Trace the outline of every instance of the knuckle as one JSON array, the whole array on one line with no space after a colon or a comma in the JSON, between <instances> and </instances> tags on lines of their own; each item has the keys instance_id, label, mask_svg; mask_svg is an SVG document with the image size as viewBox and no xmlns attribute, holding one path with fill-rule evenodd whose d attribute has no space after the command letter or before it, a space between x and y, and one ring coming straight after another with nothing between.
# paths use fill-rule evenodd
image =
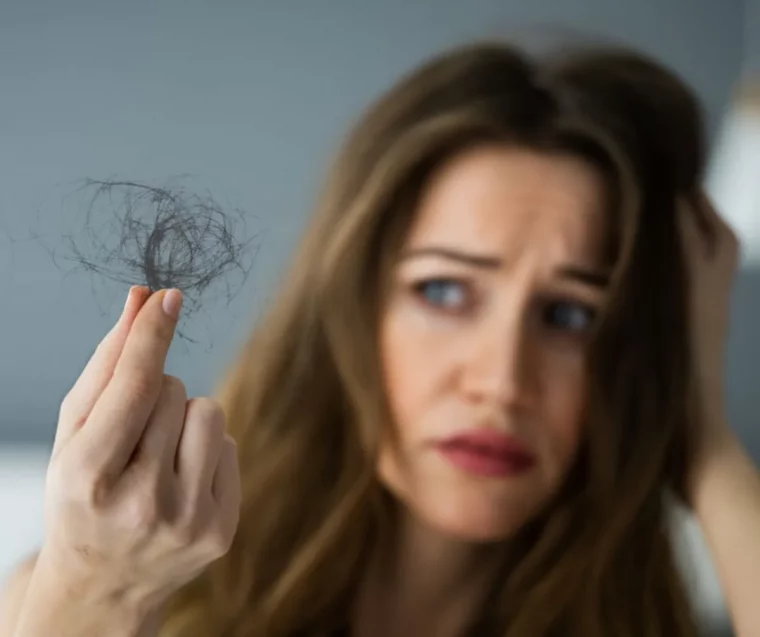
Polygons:
<instances>
[{"instance_id":1,"label":"knuckle","mask_svg":"<svg viewBox=\"0 0 760 637\"><path fill-rule=\"evenodd\" d=\"M155 381L151 379L148 374L136 371L125 381L125 392L138 401L148 401L154 399L157 389Z\"/></svg>"},{"instance_id":2,"label":"knuckle","mask_svg":"<svg viewBox=\"0 0 760 637\"><path fill-rule=\"evenodd\" d=\"M122 514L124 522L130 530L146 532L153 532L158 526L161 520L161 514L157 499L148 490L137 490L132 493L130 497L126 500L124 510Z\"/></svg>"},{"instance_id":3,"label":"knuckle","mask_svg":"<svg viewBox=\"0 0 760 637\"><path fill-rule=\"evenodd\" d=\"M236 536L239 523L240 515L239 507L236 507L224 510L217 508L215 516L211 524L209 525L208 532L204 538L204 543L215 557L220 557L229 552L233 545Z\"/></svg>"},{"instance_id":4,"label":"knuckle","mask_svg":"<svg viewBox=\"0 0 760 637\"><path fill-rule=\"evenodd\" d=\"M173 528L173 532L175 540L180 546L186 547L197 544L203 533L203 524L207 524L207 516L204 515L197 499L193 498L183 513L177 520Z\"/></svg>"},{"instance_id":5,"label":"knuckle","mask_svg":"<svg viewBox=\"0 0 760 637\"><path fill-rule=\"evenodd\" d=\"M229 552L232 546L234 534L228 531L220 525L216 524L204 539L204 544L207 550L213 558L221 557Z\"/></svg>"},{"instance_id":6,"label":"knuckle","mask_svg":"<svg viewBox=\"0 0 760 637\"><path fill-rule=\"evenodd\" d=\"M61 475L58 477L63 480L69 480L69 483L86 491L90 491L93 485L101 481L100 470L91 453L83 456L77 466L67 471L68 467L64 465L61 468Z\"/></svg>"},{"instance_id":7,"label":"knuckle","mask_svg":"<svg viewBox=\"0 0 760 637\"><path fill-rule=\"evenodd\" d=\"M76 464L61 462L51 465L50 483L58 485L58 489L64 492L68 499L93 510L99 509L103 506L107 491L107 480L94 458L86 456L78 460Z\"/></svg>"},{"instance_id":8,"label":"knuckle","mask_svg":"<svg viewBox=\"0 0 760 637\"><path fill-rule=\"evenodd\" d=\"M59 406L58 416L60 421L68 422L80 418L79 414L80 410L77 404L78 400L74 388L71 388L63 398ZM78 425L79 423L74 423Z\"/></svg>"},{"instance_id":9,"label":"knuckle","mask_svg":"<svg viewBox=\"0 0 760 637\"><path fill-rule=\"evenodd\" d=\"M130 471L139 477L139 481L145 483L146 487L151 485L155 486L161 479L162 466L158 459L154 454L158 448L155 438L148 439L146 436L145 442L136 450L132 454L130 461Z\"/></svg>"},{"instance_id":10,"label":"knuckle","mask_svg":"<svg viewBox=\"0 0 760 637\"><path fill-rule=\"evenodd\" d=\"M203 423L223 436L226 426L226 420L224 412L219 401L206 397L193 398L188 408L188 417Z\"/></svg>"},{"instance_id":11,"label":"knuckle","mask_svg":"<svg viewBox=\"0 0 760 637\"><path fill-rule=\"evenodd\" d=\"M192 545L196 542L198 535L198 526L192 517L186 517L177 523L173 528L173 536L175 544L181 547L188 547Z\"/></svg>"},{"instance_id":12,"label":"knuckle","mask_svg":"<svg viewBox=\"0 0 760 637\"><path fill-rule=\"evenodd\" d=\"M161 396L172 401L180 401L185 402L187 399L187 392L186 387L182 380L175 376L164 374L162 384Z\"/></svg>"}]
</instances>

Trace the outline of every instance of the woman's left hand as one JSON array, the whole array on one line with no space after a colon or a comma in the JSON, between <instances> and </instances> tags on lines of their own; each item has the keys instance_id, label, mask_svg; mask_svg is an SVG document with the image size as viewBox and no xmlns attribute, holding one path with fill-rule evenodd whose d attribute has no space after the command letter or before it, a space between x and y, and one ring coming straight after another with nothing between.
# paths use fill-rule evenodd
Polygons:
<instances>
[{"instance_id":1,"label":"woman's left hand","mask_svg":"<svg viewBox=\"0 0 760 637\"><path fill-rule=\"evenodd\" d=\"M732 294L739 261L739 243L736 235L719 214L706 194L702 192L697 195L689 205L682 208L682 234L690 282L689 291L692 319L692 340L695 380L698 384L695 394L698 400L700 427L692 461L692 474L689 480L690 486L699 481L700 474L714 454L722 453L737 442L727 420L724 383L725 357Z\"/></svg>"},{"instance_id":2,"label":"woman's left hand","mask_svg":"<svg viewBox=\"0 0 760 637\"><path fill-rule=\"evenodd\" d=\"M687 479L688 498L709 547L736 635L745 636L756 635L760 620L760 609L757 592L760 588L760 473L751 457L729 426L726 410L724 384L724 367L732 291L738 264L739 248L737 237L716 211L705 194L700 193L691 204L693 208L684 210L683 235L689 268L694 366L695 396L697 400L699 429ZM706 233L700 227L710 229Z\"/></svg>"}]
</instances>

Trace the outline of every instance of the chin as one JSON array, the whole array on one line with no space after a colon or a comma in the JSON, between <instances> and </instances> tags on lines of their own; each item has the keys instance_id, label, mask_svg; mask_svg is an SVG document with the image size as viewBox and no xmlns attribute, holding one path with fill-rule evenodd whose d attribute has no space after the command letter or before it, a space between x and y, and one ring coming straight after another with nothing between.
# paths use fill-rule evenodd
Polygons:
<instances>
[{"instance_id":1,"label":"chin","mask_svg":"<svg viewBox=\"0 0 760 637\"><path fill-rule=\"evenodd\" d=\"M527 502L496 502L492 500L471 495L458 497L449 493L436 497L418 498L410 508L413 515L427 526L442 535L461 541L476 543L495 543L510 539L528 522L532 519L539 507Z\"/></svg>"},{"instance_id":2,"label":"chin","mask_svg":"<svg viewBox=\"0 0 760 637\"><path fill-rule=\"evenodd\" d=\"M488 482L465 480L449 471L441 472L439 468L419 474L401 472L393 462L388 462L386 457L386 462L380 462L379 473L380 481L412 518L438 535L462 542L477 543L496 543L506 541L513 537L540 512L550 495L535 475L513 480Z\"/></svg>"}]
</instances>

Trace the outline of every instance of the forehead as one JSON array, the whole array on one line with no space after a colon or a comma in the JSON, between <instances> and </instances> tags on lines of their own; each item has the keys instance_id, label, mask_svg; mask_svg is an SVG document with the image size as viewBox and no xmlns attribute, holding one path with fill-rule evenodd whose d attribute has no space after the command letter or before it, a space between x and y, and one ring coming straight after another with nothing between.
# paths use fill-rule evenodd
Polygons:
<instances>
[{"instance_id":1,"label":"forehead","mask_svg":"<svg viewBox=\"0 0 760 637\"><path fill-rule=\"evenodd\" d=\"M587 162L568 155L552 155L511 147L489 146L469 150L453 158L434 174L421 198L417 216L407 240L410 247L423 244L443 244L503 255L532 248L539 250L548 258L598 261L602 259L609 224L603 176Z\"/></svg>"}]
</instances>

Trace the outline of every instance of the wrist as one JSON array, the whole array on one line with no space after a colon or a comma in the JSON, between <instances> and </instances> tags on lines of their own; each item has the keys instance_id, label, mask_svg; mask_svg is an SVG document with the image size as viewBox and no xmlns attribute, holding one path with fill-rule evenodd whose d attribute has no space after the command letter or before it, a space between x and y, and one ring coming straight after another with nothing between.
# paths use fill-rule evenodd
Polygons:
<instances>
[{"instance_id":1,"label":"wrist","mask_svg":"<svg viewBox=\"0 0 760 637\"><path fill-rule=\"evenodd\" d=\"M120 592L94 577L87 577L83 574L65 570L44 548L40 553L25 596L15 637L39 637L43 635L55 634L64 637L84 637L106 635L117 637L136 637L152 614L149 605L130 598L126 591Z\"/></svg>"},{"instance_id":2,"label":"wrist","mask_svg":"<svg viewBox=\"0 0 760 637\"><path fill-rule=\"evenodd\" d=\"M710 508L713 501L719 501L726 497L726 491L730 489L740 475L744 476L755 467L738 437L726 426L724 429L713 430L705 440L692 468L692 477L690 486L692 507L698 517L705 515Z\"/></svg>"}]
</instances>

